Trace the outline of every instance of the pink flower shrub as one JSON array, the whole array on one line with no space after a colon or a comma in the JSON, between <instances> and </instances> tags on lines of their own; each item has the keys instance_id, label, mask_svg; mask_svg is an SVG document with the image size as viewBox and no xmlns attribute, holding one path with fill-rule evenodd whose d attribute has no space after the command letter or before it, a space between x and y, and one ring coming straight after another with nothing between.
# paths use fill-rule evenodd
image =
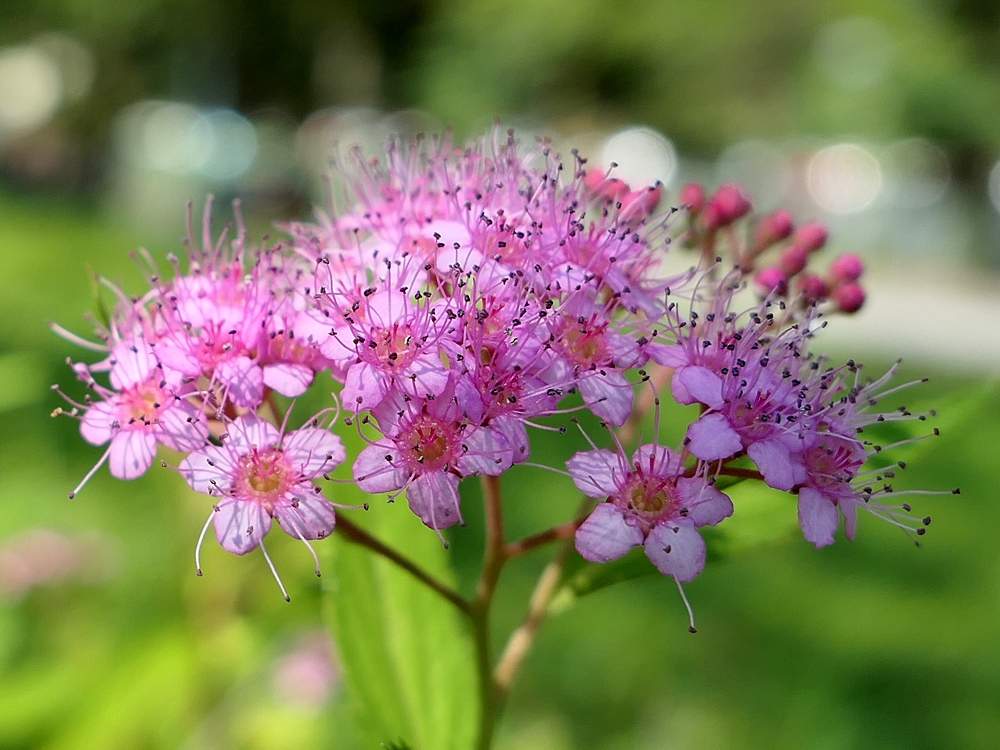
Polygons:
<instances>
[{"instance_id":1,"label":"pink flower shrub","mask_svg":"<svg viewBox=\"0 0 1000 750\"><path fill-rule=\"evenodd\" d=\"M489 484L516 465L533 466L531 436L538 429L563 431L565 414L588 412L617 435L614 451L597 448L575 454L565 466L578 490L596 503L574 526L576 548L586 560L605 564L640 546L656 569L681 585L703 570L707 548L699 529L739 516L739 487L724 493L716 486L722 475L761 482L790 495L806 539L817 546L831 544L842 517L847 538L855 537L859 509L920 536L930 519L913 517L880 468L867 468L876 444L868 433L887 421L925 417L877 406L901 387L888 385L894 370L868 384L853 361L837 367L813 352L814 338L831 314L856 312L864 305L863 263L857 255L840 255L824 274L813 266L831 238L816 221L798 226L783 209L756 220L750 199L739 185L725 184L712 192L693 182L674 196L661 185L632 185L577 155L563 162L549 141L526 146L498 130L460 150L448 138L392 143L380 161L360 156L339 175L349 201L309 222L287 222L281 243L251 243L237 211L235 231L213 232L210 203L198 234L190 229L186 259L170 257L166 273L146 254L150 287L133 297L106 281L118 299L113 315L92 342L55 325L55 330L98 360L71 365L88 394L57 411L77 418L85 441L107 448L73 494L106 462L115 478L132 479L148 471L161 447L180 456L178 471L192 489L210 497L211 511L197 549L211 526L224 550L241 555L260 548L284 592L263 542L273 524L308 545L335 532L338 517L317 483L349 459L340 438L321 424L329 412L354 428L365 445L350 458L351 481L369 494L406 495L411 511L436 533L462 522L462 483L481 476ZM666 397L697 408L681 445L663 446L657 431L639 448L626 449L651 405ZM305 395L321 373L338 383L338 403L297 430L288 430L280 399ZM666 273L666 256L691 251L690 271Z\"/></svg>"}]
</instances>

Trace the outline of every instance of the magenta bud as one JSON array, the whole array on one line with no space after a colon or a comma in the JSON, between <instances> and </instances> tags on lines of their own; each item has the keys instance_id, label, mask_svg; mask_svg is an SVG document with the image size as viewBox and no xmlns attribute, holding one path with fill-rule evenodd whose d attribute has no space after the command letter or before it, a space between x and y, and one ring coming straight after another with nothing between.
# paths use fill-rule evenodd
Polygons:
<instances>
[{"instance_id":1,"label":"magenta bud","mask_svg":"<svg viewBox=\"0 0 1000 750\"><path fill-rule=\"evenodd\" d=\"M701 212L705 204L705 192L703 186L698 183L687 183L682 187L679 198L680 203L687 206L692 216L694 216Z\"/></svg>"},{"instance_id":2,"label":"magenta bud","mask_svg":"<svg viewBox=\"0 0 1000 750\"><path fill-rule=\"evenodd\" d=\"M803 295L808 299L812 301L820 301L826 299L829 293L829 289L827 284L820 276L813 274L806 274L799 280L799 287Z\"/></svg>"},{"instance_id":3,"label":"magenta bud","mask_svg":"<svg viewBox=\"0 0 1000 750\"><path fill-rule=\"evenodd\" d=\"M861 285L855 282L847 282L836 287L833 291L832 298L840 311L847 313L853 313L859 310L863 306L866 296L865 292Z\"/></svg>"},{"instance_id":4,"label":"magenta bud","mask_svg":"<svg viewBox=\"0 0 1000 750\"><path fill-rule=\"evenodd\" d=\"M772 293L784 294L787 289L787 276L781 268L771 266L760 270L755 277L755 282L761 292L768 294Z\"/></svg>"},{"instance_id":5,"label":"magenta bud","mask_svg":"<svg viewBox=\"0 0 1000 750\"><path fill-rule=\"evenodd\" d=\"M779 210L763 218L759 226L756 237L756 245L758 249L762 250L777 242L781 241L790 236L793 230L793 221L791 216L787 211Z\"/></svg>"},{"instance_id":6,"label":"magenta bud","mask_svg":"<svg viewBox=\"0 0 1000 750\"><path fill-rule=\"evenodd\" d=\"M862 276L864 269L864 263L858 255L851 253L845 253L836 258L830 267L830 274L836 281L843 282L851 282L856 281Z\"/></svg>"},{"instance_id":7,"label":"magenta bud","mask_svg":"<svg viewBox=\"0 0 1000 750\"><path fill-rule=\"evenodd\" d=\"M707 205L705 215L705 222L708 229L716 229L731 224L744 216L751 210L752 206L749 200L738 185L730 183L720 186Z\"/></svg>"},{"instance_id":8,"label":"magenta bud","mask_svg":"<svg viewBox=\"0 0 1000 750\"><path fill-rule=\"evenodd\" d=\"M803 247L808 252L814 252L822 248L826 243L828 237L828 233L826 227L819 223L814 222L801 226L795 236L795 244Z\"/></svg>"},{"instance_id":9,"label":"magenta bud","mask_svg":"<svg viewBox=\"0 0 1000 750\"><path fill-rule=\"evenodd\" d=\"M663 191L661 184L644 189L630 192L621 200L622 206L620 215L622 220L627 221L644 218L652 213L658 207Z\"/></svg>"},{"instance_id":10,"label":"magenta bud","mask_svg":"<svg viewBox=\"0 0 1000 750\"><path fill-rule=\"evenodd\" d=\"M588 171L584 177L584 184L591 193L602 199L618 201L624 199L629 192L629 187L625 182L617 178L610 177L602 170L595 168Z\"/></svg>"},{"instance_id":11,"label":"magenta bud","mask_svg":"<svg viewBox=\"0 0 1000 750\"><path fill-rule=\"evenodd\" d=\"M809 252L800 245L792 245L784 250L780 257L779 264L781 268L787 276L791 277L802 271L807 266Z\"/></svg>"}]
</instances>

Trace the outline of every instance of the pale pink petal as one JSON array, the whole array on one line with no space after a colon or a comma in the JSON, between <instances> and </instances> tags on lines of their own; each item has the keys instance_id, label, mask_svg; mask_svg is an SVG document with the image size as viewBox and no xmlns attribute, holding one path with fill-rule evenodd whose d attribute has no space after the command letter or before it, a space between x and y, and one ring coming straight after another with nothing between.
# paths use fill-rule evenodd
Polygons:
<instances>
[{"instance_id":1,"label":"pale pink petal","mask_svg":"<svg viewBox=\"0 0 1000 750\"><path fill-rule=\"evenodd\" d=\"M652 529L645 542L645 553L661 573L674 577L681 582L693 580L704 568L706 556L706 547L703 539L693 526L668 523L661 523Z\"/></svg>"},{"instance_id":2,"label":"pale pink petal","mask_svg":"<svg viewBox=\"0 0 1000 750\"><path fill-rule=\"evenodd\" d=\"M289 398L294 398L304 394L312 382L314 374L311 368L301 364L282 363L263 366L263 381L266 386Z\"/></svg>"},{"instance_id":3,"label":"pale pink petal","mask_svg":"<svg viewBox=\"0 0 1000 750\"><path fill-rule=\"evenodd\" d=\"M705 480L700 478L683 478L677 481L678 492L688 512L687 518L697 526L710 525L715 525L733 514L734 508L730 498Z\"/></svg>"},{"instance_id":4,"label":"pale pink petal","mask_svg":"<svg viewBox=\"0 0 1000 750\"><path fill-rule=\"evenodd\" d=\"M800 458L790 452L789 448L776 438L753 442L747 449L748 454L762 474L766 483L773 488L786 491L805 480L806 476L805 469Z\"/></svg>"},{"instance_id":5,"label":"pale pink petal","mask_svg":"<svg viewBox=\"0 0 1000 750\"><path fill-rule=\"evenodd\" d=\"M202 366L198 360L184 344L188 344L188 341L178 342L167 341L158 343L155 349L157 357L164 367L168 368L187 377L194 377L202 374Z\"/></svg>"},{"instance_id":6,"label":"pale pink petal","mask_svg":"<svg viewBox=\"0 0 1000 750\"><path fill-rule=\"evenodd\" d=\"M366 492L373 494L398 490L404 486L409 476L408 472L400 466L400 460L396 448L379 445L369 445L359 453L352 467L353 477L360 488Z\"/></svg>"},{"instance_id":7,"label":"pale pink petal","mask_svg":"<svg viewBox=\"0 0 1000 750\"><path fill-rule=\"evenodd\" d=\"M513 454L510 444L500 431L490 427L470 428L462 437L462 453L457 462L459 471L465 476L480 474L497 476L510 468L513 461Z\"/></svg>"},{"instance_id":8,"label":"pale pink petal","mask_svg":"<svg viewBox=\"0 0 1000 750\"><path fill-rule=\"evenodd\" d=\"M400 385L407 393L418 398L438 396L444 391L448 383L448 373L436 352L427 352L415 358L406 369L397 375Z\"/></svg>"},{"instance_id":9,"label":"pale pink petal","mask_svg":"<svg viewBox=\"0 0 1000 750\"><path fill-rule=\"evenodd\" d=\"M101 401L93 404L84 414L81 421L80 430L81 434L85 440L93 445L100 445L106 443L118 429L116 405L108 401Z\"/></svg>"},{"instance_id":10,"label":"pale pink petal","mask_svg":"<svg viewBox=\"0 0 1000 750\"><path fill-rule=\"evenodd\" d=\"M701 417L688 428L687 435L687 448L697 457L707 461L726 458L742 450L742 443L738 434L734 431L725 417L720 414L708 414Z\"/></svg>"},{"instance_id":11,"label":"pale pink petal","mask_svg":"<svg viewBox=\"0 0 1000 750\"><path fill-rule=\"evenodd\" d=\"M618 456L609 450L598 449L575 454L567 463L567 469L578 489L586 495L593 498L605 497L615 494L618 489L618 483L624 476L625 470Z\"/></svg>"},{"instance_id":12,"label":"pale pink petal","mask_svg":"<svg viewBox=\"0 0 1000 750\"><path fill-rule=\"evenodd\" d=\"M176 400L172 405L161 412L157 422L155 435L158 441L169 448L174 450L187 452L197 450L204 446L208 439L208 431L207 422L204 415L189 403L183 400Z\"/></svg>"},{"instance_id":13,"label":"pale pink petal","mask_svg":"<svg viewBox=\"0 0 1000 750\"><path fill-rule=\"evenodd\" d=\"M286 436L283 443L283 449L286 456L303 477L310 478L331 471L345 459L346 453L341 438L327 430L318 428L303 428Z\"/></svg>"},{"instance_id":14,"label":"pale pink petal","mask_svg":"<svg viewBox=\"0 0 1000 750\"><path fill-rule=\"evenodd\" d=\"M111 448L109 456L109 468L112 475L119 479L133 479L140 476L146 472L152 464L156 450L156 440L153 435L143 429L135 430L124 429L117 432L111 440Z\"/></svg>"},{"instance_id":15,"label":"pale pink petal","mask_svg":"<svg viewBox=\"0 0 1000 750\"><path fill-rule=\"evenodd\" d=\"M637 448L633 455L633 464L636 468L640 468L644 473L659 476L675 476L682 473L683 467L680 455L667 447L655 444L646 444Z\"/></svg>"},{"instance_id":16,"label":"pale pink petal","mask_svg":"<svg viewBox=\"0 0 1000 750\"><path fill-rule=\"evenodd\" d=\"M113 386L120 390L126 390L145 381L150 377L157 365L157 359L151 347L142 340L135 341L124 341L115 346L111 354L111 362L110 379Z\"/></svg>"},{"instance_id":17,"label":"pale pink petal","mask_svg":"<svg viewBox=\"0 0 1000 750\"><path fill-rule=\"evenodd\" d=\"M633 387L619 371L610 370L596 371L581 375L578 384L578 388L585 402L595 414L612 426L621 426L631 413L633 400Z\"/></svg>"},{"instance_id":18,"label":"pale pink petal","mask_svg":"<svg viewBox=\"0 0 1000 750\"><path fill-rule=\"evenodd\" d=\"M673 392L678 401L685 404L696 403L701 403L711 408L719 408L724 403L722 393L723 382L718 375L707 368L699 366L688 366L681 368L676 372L672 381Z\"/></svg>"},{"instance_id":19,"label":"pale pink petal","mask_svg":"<svg viewBox=\"0 0 1000 750\"><path fill-rule=\"evenodd\" d=\"M458 479L455 475L441 471L420 475L412 481L406 490L411 510L430 528L440 530L462 522L462 518L459 506Z\"/></svg>"},{"instance_id":20,"label":"pale pink petal","mask_svg":"<svg viewBox=\"0 0 1000 750\"><path fill-rule=\"evenodd\" d=\"M235 458L231 452L224 447L209 445L184 457L179 466L179 470L182 476L195 491L215 496L220 496L226 493L231 486L236 467L234 463Z\"/></svg>"},{"instance_id":21,"label":"pale pink petal","mask_svg":"<svg viewBox=\"0 0 1000 750\"><path fill-rule=\"evenodd\" d=\"M857 515L858 503L854 501L841 499L838 503L839 508L844 517L844 522L845 534L848 540L853 541L855 538L857 530Z\"/></svg>"},{"instance_id":22,"label":"pale pink petal","mask_svg":"<svg viewBox=\"0 0 1000 750\"><path fill-rule=\"evenodd\" d=\"M643 533L639 527L628 523L620 510L611 503L606 502L598 505L577 531L575 537L575 546L580 555L591 562L604 563L621 557L631 549L643 543Z\"/></svg>"},{"instance_id":23,"label":"pale pink petal","mask_svg":"<svg viewBox=\"0 0 1000 750\"><path fill-rule=\"evenodd\" d=\"M838 522L838 515L837 506L821 492L810 487L805 487L799 492L798 507L798 514L800 526L806 539L817 547L824 547L833 544Z\"/></svg>"},{"instance_id":24,"label":"pale pink petal","mask_svg":"<svg viewBox=\"0 0 1000 750\"><path fill-rule=\"evenodd\" d=\"M240 555L246 554L256 548L270 529L272 520L270 516L258 503L249 501L227 501L219 504L213 518L217 538L221 546L228 551Z\"/></svg>"},{"instance_id":25,"label":"pale pink petal","mask_svg":"<svg viewBox=\"0 0 1000 750\"><path fill-rule=\"evenodd\" d=\"M667 367L678 368L689 365L689 360L688 355L684 347L679 345L667 345L655 343L648 343L645 348L651 359L659 364Z\"/></svg>"},{"instance_id":26,"label":"pale pink petal","mask_svg":"<svg viewBox=\"0 0 1000 750\"><path fill-rule=\"evenodd\" d=\"M530 444L526 426L522 420L509 416L501 416L492 420L491 425L503 434L511 447L513 455L513 464L527 459L530 452Z\"/></svg>"},{"instance_id":27,"label":"pale pink petal","mask_svg":"<svg viewBox=\"0 0 1000 750\"><path fill-rule=\"evenodd\" d=\"M367 363L361 362L351 365L347 372L346 380L342 393L342 401L346 408L353 410L367 409L376 407L385 397L388 378Z\"/></svg>"},{"instance_id":28,"label":"pale pink petal","mask_svg":"<svg viewBox=\"0 0 1000 750\"><path fill-rule=\"evenodd\" d=\"M609 352L616 367L623 368L631 368L640 366L643 362L645 354L633 338L622 334L607 332L605 336L605 341L608 346Z\"/></svg>"},{"instance_id":29,"label":"pale pink petal","mask_svg":"<svg viewBox=\"0 0 1000 750\"><path fill-rule=\"evenodd\" d=\"M313 540L326 538L333 531L336 521L334 508L330 502L313 491L313 484L303 484L294 500L280 504L275 513L276 518L284 531L291 536Z\"/></svg>"},{"instance_id":30,"label":"pale pink petal","mask_svg":"<svg viewBox=\"0 0 1000 750\"><path fill-rule=\"evenodd\" d=\"M229 398L238 406L250 408L258 406L263 399L264 386L262 369L250 358L243 356L238 356L220 363L216 368L214 373L215 379L225 387Z\"/></svg>"},{"instance_id":31,"label":"pale pink petal","mask_svg":"<svg viewBox=\"0 0 1000 750\"><path fill-rule=\"evenodd\" d=\"M236 418L229 427L227 431L226 444L232 451L242 454L249 453L252 448L263 449L277 445L280 440L280 435L277 428L272 424L254 414L248 414Z\"/></svg>"}]
</instances>

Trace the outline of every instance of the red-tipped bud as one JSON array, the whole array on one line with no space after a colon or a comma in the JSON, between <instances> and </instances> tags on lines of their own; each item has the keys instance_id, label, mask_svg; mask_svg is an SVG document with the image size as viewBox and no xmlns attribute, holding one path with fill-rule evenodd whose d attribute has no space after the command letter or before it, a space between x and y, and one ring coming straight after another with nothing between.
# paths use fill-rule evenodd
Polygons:
<instances>
[{"instance_id":1,"label":"red-tipped bud","mask_svg":"<svg viewBox=\"0 0 1000 750\"><path fill-rule=\"evenodd\" d=\"M809 252L799 245L792 245L784 250L780 257L779 264L782 270L790 277L795 275L802 271L807 265Z\"/></svg>"},{"instance_id":2,"label":"red-tipped bud","mask_svg":"<svg viewBox=\"0 0 1000 750\"><path fill-rule=\"evenodd\" d=\"M828 237L828 233L826 227L818 223L814 222L801 226L795 236L795 244L804 248L808 252L815 252L822 248L826 243Z\"/></svg>"},{"instance_id":3,"label":"red-tipped bud","mask_svg":"<svg viewBox=\"0 0 1000 750\"><path fill-rule=\"evenodd\" d=\"M624 199L629 193L629 186L623 181L617 178L610 177L602 170L594 168L588 171L584 177L584 184L590 192L599 198L616 201Z\"/></svg>"},{"instance_id":4,"label":"red-tipped bud","mask_svg":"<svg viewBox=\"0 0 1000 750\"><path fill-rule=\"evenodd\" d=\"M787 290L787 276L779 267L767 267L758 272L755 277L755 282L759 290L765 294L775 293L780 294L784 294Z\"/></svg>"},{"instance_id":5,"label":"red-tipped bud","mask_svg":"<svg viewBox=\"0 0 1000 750\"><path fill-rule=\"evenodd\" d=\"M622 206L620 216L623 221L645 218L655 211L661 199L663 192L662 186L658 184L645 189L630 192L621 200Z\"/></svg>"},{"instance_id":6,"label":"red-tipped bud","mask_svg":"<svg viewBox=\"0 0 1000 750\"><path fill-rule=\"evenodd\" d=\"M760 251L789 237L793 230L793 221L791 216L787 211L779 210L763 218L758 228L756 238L756 248Z\"/></svg>"},{"instance_id":7,"label":"red-tipped bud","mask_svg":"<svg viewBox=\"0 0 1000 750\"><path fill-rule=\"evenodd\" d=\"M731 224L746 215L751 210L752 205L740 187L734 184L721 185L707 205L705 211L705 224L708 229L713 230Z\"/></svg>"},{"instance_id":8,"label":"red-tipped bud","mask_svg":"<svg viewBox=\"0 0 1000 750\"><path fill-rule=\"evenodd\" d=\"M681 190L679 198L681 204L686 205L692 216L698 215L704 207L706 198L704 189L702 185L698 183L687 183Z\"/></svg>"},{"instance_id":9,"label":"red-tipped bud","mask_svg":"<svg viewBox=\"0 0 1000 750\"><path fill-rule=\"evenodd\" d=\"M865 292L861 285L855 282L847 282L836 287L833 291L832 298L840 311L847 313L852 313L856 312L863 306L866 297Z\"/></svg>"},{"instance_id":10,"label":"red-tipped bud","mask_svg":"<svg viewBox=\"0 0 1000 750\"><path fill-rule=\"evenodd\" d=\"M803 295L810 301L820 301L826 299L829 293L829 288L826 282L820 276L813 274L807 274L800 278L799 287Z\"/></svg>"},{"instance_id":11,"label":"red-tipped bud","mask_svg":"<svg viewBox=\"0 0 1000 750\"><path fill-rule=\"evenodd\" d=\"M858 255L850 253L840 255L830 266L830 273L833 279L840 282L851 282L856 281L862 276L864 269L864 263Z\"/></svg>"}]
</instances>

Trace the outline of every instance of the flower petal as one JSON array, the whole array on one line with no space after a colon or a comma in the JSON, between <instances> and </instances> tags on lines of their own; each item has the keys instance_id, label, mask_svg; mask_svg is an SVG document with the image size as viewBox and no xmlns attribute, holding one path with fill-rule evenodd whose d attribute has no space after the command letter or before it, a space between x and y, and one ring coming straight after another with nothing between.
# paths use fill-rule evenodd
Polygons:
<instances>
[{"instance_id":1,"label":"flower petal","mask_svg":"<svg viewBox=\"0 0 1000 750\"><path fill-rule=\"evenodd\" d=\"M633 387L620 372L609 369L590 372L581 375L577 384L581 395L594 414L613 426L618 427L624 423L632 411L633 395Z\"/></svg>"},{"instance_id":2,"label":"flower petal","mask_svg":"<svg viewBox=\"0 0 1000 750\"><path fill-rule=\"evenodd\" d=\"M643 533L638 526L627 523L620 509L611 503L607 502L598 505L577 531L575 537L575 546L580 555L589 561L601 563L616 559L627 553L630 549L643 543Z\"/></svg>"},{"instance_id":3,"label":"flower petal","mask_svg":"<svg viewBox=\"0 0 1000 750\"><path fill-rule=\"evenodd\" d=\"M263 449L272 447L278 444L281 437L276 427L269 422L253 414L248 414L236 418L227 429L226 438L226 445L233 451L239 454L248 453L252 448Z\"/></svg>"},{"instance_id":4,"label":"flower petal","mask_svg":"<svg viewBox=\"0 0 1000 750\"><path fill-rule=\"evenodd\" d=\"M342 393L342 401L346 407L352 411L369 408L375 408L385 397L388 378L366 362L352 364L347 371L345 383Z\"/></svg>"},{"instance_id":5,"label":"flower petal","mask_svg":"<svg viewBox=\"0 0 1000 750\"><path fill-rule=\"evenodd\" d=\"M748 454L762 474L766 483L773 488L786 491L805 480L806 476L804 467L798 456L793 455L787 446L778 439L772 438L753 442L747 449Z\"/></svg>"},{"instance_id":6,"label":"flower petal","mask_svg":"<svg viewBox=\"0 0 1000 750\"><path fill-rule=\"evenodd\" d=\"M410 508L430 528L440 530L462 522L462 518L459 505L458 479L455 475L441 471L420 475L410 483L407 492Z\"/></svg>"},{"instance_id":7,"label":"flower petal","mask_svg":"<svg viewBox=\"0 0 1000 750\"><path fill-rule=\"evenodd\" d=\"M589 497L598 498L612 495L618 490L618 481L623 478L626 470L618 456L610 451L601 449L576 453L567 463L567 469L578 489Z\"/></svg>"},{"instance_id":8,"label":"flower petal","mask_svg":"<svg viewBox=\"0 0 1000 750\"><path fill-rule=\"evenodd\" d=\"M457 464L459 471L466 476L481 474L497 476L510 468L513 460L513 452L509 443L505 437L499 430L489 427L476 427L468 430L462 437L463 454L459 457Z\"/></svg>"},{"instance_id":9,"label":"flower petal","mask_svg":"<svg viewBox=\"0 0 1000 750\"><path fill-rule=\"evenodd\" d=\"M345 459L346 452L340 438L328 430L317 428L304 428L288 434L283 441L283 448L285 455L306 479L331 471Z\"/></svg>"},{"instance_id":10,"label":"flower petal","mask_svg":"<svg viewBox=\"0 0 1000 750\"><path fill-rule=\"evenodd\" d=\"M722 392L723 382L717 374L705 367L699 366L688 366L678 369L674 376L673 383L673 393L682 404L701 403L711 408L718 409L724 404Z\"/></svg>"},{"instance_id":11,"label":"flower petal","mask_svg":"<svg viewBox=\"0 0 1000 750\"><path fill-rule=\"evenodd\" d=\"M703 539L693 526L668 523L662 523L653 528L646 539L645 546L646 555L662 574L676 577L681 583L693 580L704 568L706 553L706 547Z\"/></svg>"},{"instance_id":12,"label":"flower petal","mask_svg":"<svg viewBox=\"0 0 1000 750\"><path fill-rule=\"evenodd\" d=\"M637 468L641 468L644 473L660 477L669 476L675 476L682 473L683 467L680 455L667 447L655 444L646 444L637 448L633 455L633 465Z\"/></svg>"},{"instance_id":13,"label":"flower petal","mask_svg":"<svg viewBox=\"0 0 1000 750\"><path fill-rule=\"evenodd\" d=\"M838 515L837 506L821 492L811 487L803 487L799 494L798 505L798 514L800 526L806 539L818 548L831 545L834 541L835 534L838 524Z\"/></svg>"},{"instance_id":14,"label":"flower petal","mask_svg":"<svg viewBox=\"0 0 1000 750\"><path fill-rule=\"evenodd\" d=\"M298 538L299 535L308 540L324 539L331 534L335 526L336 520L334 507L328 500L314 492L314 485L304 483L293 501L281 503L276 510L275 516L284 531L291 536Z\"/></svg>"},{"instance_id":15,"label":"flower petal","mask_svg":"<svg viewBox=\"0 0 1000 750\"><path fill-rule=\"evenodd\" d=\"M264 365L263 370L263 381L266 386L289 398L295 398L305 393L312 381L314 375L312 369L302 364L286 363Z\"/></svg>"},{"instance_id":16,"label":"flower petal","mask_svg":"<svg viewBox=\"0 0 1000 750\"><path fill-rule=\"evenodd\" d=\"M715 525L733 514L735 508L730 498L705 480L700 478L684 478L677 481L678 491L688 512L688 517L696 526Z\"/></svg>"},{"instance_id":17,"label":"flower petal","mask_svg":"<svg viewBox=\"0 0 1000 750\"><path fill-rule=\"evenodd\" d=\"M406 484L409 474L400 464L398 453L394 447L375 444L368 446L359 453L353 465L352 470L354 480L362 490L372 494L399 490Z\"/></svg>"},{"instance_id":18,"label":"flower petal","mask_svg":"<svg viewBox=\"0 0 1000 750\"><path fill-rule=\"evenodd\" d=\"M244 356L240 356L221 362L215 369L213 377L226 388L228 396L236 405L249 408L256 407L262 402L264 385L262 369L250 358Z\"/></svg>"},{"instance_id":19,"label":"flower petal","mask_svg":"<svg viewBox=\"0 0 1000 750\"><path fill-rule=\"evenodd\" d=\"M183 400L176 400L172 405L162 411L159 415L155 434L158 441L172 450L188 452L197 450L203 447L208 439L208 428L204 414L189 403Z\"/></svg>"},{"instance_id":20,"label":"flower petal","mask_svg":"<svg viewBox=\"0 0 1000 750\"><path fill-rule=\"evenodd\" d=\"M156 451L156 441L154 436L143 429L135 430L124 429L117 432L111 440L111 448L109 458L109 466L111 474L118 479L133 479L145 473L151 465Z\"/></svg>"},{"instance_id":21,"label":"flower petal","mask_svg":"<svg viewBox=\"0 0 1000 750\"><path fill-rule=\"evenodd\" d=\"M738 434L733 430L728 421L722 414L714 413L702 416L688 428L687 435L688 439L687 446L694 455L706 461L726 458L736 453L742 449L742 443Z\"/></svg>"},{"instance_id":22,"label":"flower petal","mask_svg":"<svg viewBox=\"0 0 1000 750\"><path fill-rule=\"evenodd\" d=\"M179 466L179 470L182 476L195 491L208 495L219 496L225 494L232 484L235 467L233 454L225 447L209 445L184 457Z\"/></svg>"},{"instance_id":23,"label":"flower petal","mask_svg":"<svg viewBox=\"0 0 1000 750\"><path fill-rule=\"evenodd\" d=\"M219 504L213 520L217 538L221 546L228 551L240 555L246 554L256 548L270 529L272 520L269 514L256 502L242 501L228 501Z\"/></svg>"},{"instance_id":24,"label":"flower petal","mask_svg":"<svg viewBox=\"0 0 1000 750\"><path fill-rule=\"evenodd\" d=\"M119 390L126 390L147 380L158 364L157 359L151 347L142 340L136 341L123 341L116 345L112 351L110 359L111 363L110 379L113 386Z\"/></svg>"},{"instance_id":25,"label":"flower petal","mask_svg":"<svg viewBox=\"0 0 1000 750\"><path fill-rule=\"evenodd\" d=\"M93 445L102 445L112 438L118 428L117 421L117 407L110 401L99 401L90 406L84 414L81 421L80 430L81 434L86 441Z\"/></svg>"}]
</instances>

